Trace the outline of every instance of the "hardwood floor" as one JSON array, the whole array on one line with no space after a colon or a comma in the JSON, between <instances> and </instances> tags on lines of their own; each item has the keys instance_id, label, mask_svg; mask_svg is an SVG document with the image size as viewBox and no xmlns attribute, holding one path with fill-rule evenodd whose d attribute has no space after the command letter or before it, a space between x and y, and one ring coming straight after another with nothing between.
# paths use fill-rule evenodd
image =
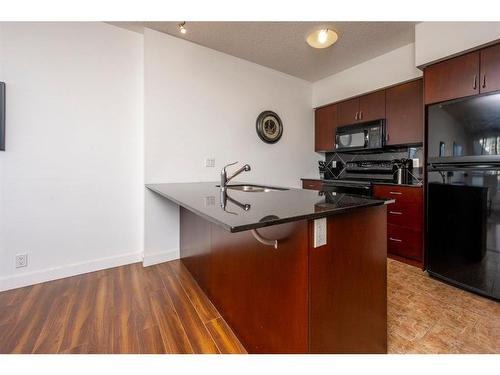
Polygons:
<instances>
[{"instance_id":1,"label":"hardwood floor","mask_svg":"<svg viewBox=\"0 0 500 375\"><path fill-rule=\"evenodd\" d=\"M247 353L239 341L179 261L175 261L145 268L139 263L54 281L0 293L0 353Z\"/></svg>"},{"instance_id":2,"label":"hardwood floor","mask_svg":"<svg viewBox=\"0 0 500 375\"><path fill-rule=\"evenodd\" d=\"M0 353L245 353L245 350L223 319L178 260L145 268L140 263L54 281L0 293ZM419 269L393 260L388 260L388 341L389 353L500 353L500 304L452 287L432 279Z\"/></svg>"}]
</instances>

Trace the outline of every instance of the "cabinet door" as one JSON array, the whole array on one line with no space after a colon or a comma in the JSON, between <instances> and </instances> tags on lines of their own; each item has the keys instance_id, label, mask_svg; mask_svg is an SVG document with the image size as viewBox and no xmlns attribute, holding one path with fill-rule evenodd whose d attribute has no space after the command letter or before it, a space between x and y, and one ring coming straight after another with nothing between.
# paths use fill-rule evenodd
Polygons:
<instances>
[{"instance_id":1,"label":"cabinet door","mask_svg":"<svg viewBox=\"0 0 500 375\"><path fill-rule=\"evenodd\" d=\"M358 120L361 122L383 119L386 117L386 111L385 107L386 103L386 95L385 90L381 90L370 94L364 95L359 98L359 113Z\"/></svg>"},{"instance_id":2,"label":"cabinet door","mask_svg":"<svg viewBox=\"0 0 500 375\"><path fill-rule=\"evenodd\" d=\"M391 224L387 224L387 250L389 254L394 254L403 257L419 261L423 260L422 232L417 230L412 229Z\"/></svg>"},{"instance_id":3,"label":"cabinet door","mask_svg":"<svg viewBox=\"0 0 500 375\"><path fill-rule=\"evenodd\" d=\"M386 145L392 145L423 143L423 80L417 80L392 87L386 90Z\"/></svg>"},{"instance_id":4,"label":"cabinet door","mask_svg":"<svg viewBox=\"0 0 500 375\"><path fill-rule=\"evenodd\" d=\"M359 102L359 98L354 98L337 104L338 108L338 126L354 124L358 122Z\"/></svg>"},{"instance_id":5,"label":"cabinet door","mask_svg":"<svg viewBox=\"0 0 500 375\"><path fill-rule=\"evenodd\" d=\"M438 63L425 68L424 75L425 104L429 104L453 99L473 95L479 93L480 80L479 73L479 51L471 53Z\"/></svg>"},{"instance_id":6,"label":"cabinet door","mask_svg":"<svg viewBox=\"0 0 500 375\"><path fill-rule=\"evenodd\" d=\"M337 126L337 109L336 105L330 105L325 107L317 109L315 112L315 151L318 152L333 151L335 147L335 130Z\"/></svg>"},{"instance_id":7,"label":"cabinet door","mask_svg":"<svg viewBox=\"0 0 500 375\"><path fill-rule=\"evenodd\" d=\"M500 44L490 47L484 49L480 51L480 57L481 61L480 68L481 71L480 90L481 93L485 93L500 90Z\"/></svg>"}]
</instances>

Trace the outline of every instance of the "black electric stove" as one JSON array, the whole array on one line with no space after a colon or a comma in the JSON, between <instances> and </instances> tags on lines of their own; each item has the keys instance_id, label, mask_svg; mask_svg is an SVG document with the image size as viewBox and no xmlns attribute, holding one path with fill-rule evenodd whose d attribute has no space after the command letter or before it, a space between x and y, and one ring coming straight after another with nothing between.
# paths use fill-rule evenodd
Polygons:
<instances>
[{"instance_id":1,"label":"black electric stove","mask_svg":"<svg viewBox=\"0 0 500 375\"><path fill-rule=\"evenodd\" d=\"M346 163L344 169L339 173L338 178L324 180L324 190L342 193L366 196L372 196L373 192L372 185L378 183L392 183L395 181L394 162L391 160L376 160L368 161L365 160L361 161L350 161Z\"/></svg>"}]
</instances>

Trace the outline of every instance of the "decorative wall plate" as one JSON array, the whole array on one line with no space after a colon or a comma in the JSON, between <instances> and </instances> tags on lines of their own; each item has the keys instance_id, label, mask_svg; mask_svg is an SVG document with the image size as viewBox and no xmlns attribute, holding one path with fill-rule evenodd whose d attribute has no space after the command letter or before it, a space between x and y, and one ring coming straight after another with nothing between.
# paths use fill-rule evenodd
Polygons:
<instances>
[{"instance_id":1,"label":"decorative wall plate","mask_svg":"<svg viewBox=\"0 0 500 375\"><path fill-rule=\"evenodd\" d=\"M276 143L281 137L283 133L283 127L282 122L280 118L275 112L271 111L263 111L258 117L256 121L256 130L258 135L260 139L267 143Z\"/></svg>"}]
</instances>

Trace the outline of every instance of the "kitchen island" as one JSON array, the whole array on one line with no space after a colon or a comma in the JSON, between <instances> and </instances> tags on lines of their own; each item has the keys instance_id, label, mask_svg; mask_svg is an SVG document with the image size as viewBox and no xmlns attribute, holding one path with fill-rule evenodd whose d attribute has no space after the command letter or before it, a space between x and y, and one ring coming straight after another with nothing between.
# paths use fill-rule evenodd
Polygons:
<instances>
[{"instance_id":1,"label":"kitchen island","mask_svg":"<svg viewBox=\"0 0 500 375\"><path fill-rule=\"evenodd\" d=\"M252 185L233 185L223 191L213 182L192 183L150 184L147 188L180 205L180 256L183 263L250 353L387 353L386 247L386 201L348 195L297 189L265 188Z\"/></svg>"}]
</instances>

